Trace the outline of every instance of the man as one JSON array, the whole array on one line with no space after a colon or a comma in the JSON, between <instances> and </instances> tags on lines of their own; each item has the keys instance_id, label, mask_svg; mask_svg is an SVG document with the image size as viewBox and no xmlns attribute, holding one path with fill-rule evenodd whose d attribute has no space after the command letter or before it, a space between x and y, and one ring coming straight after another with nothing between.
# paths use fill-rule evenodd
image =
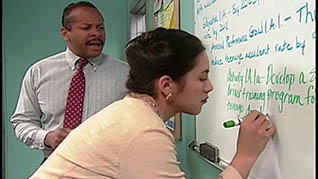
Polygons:
<instances>
[{"instance_id":1,"label":"man","mask_svg":"<svg viewBox=\"0 0 318 179\"><path fill-rule=\"evenodd\" d=\"M63 11L62 20L62 26L60 30L61 35L66 42L67 46L65 51L41 60L30 67L25 74L22 84L19 97L15 111L11 117L12 129L16 137L22 142L32 148L43 150L45 160L51 153L64 139L75 126L71 127L65 124L66 118L70 118L68 123L73 124L76 117L70 106L80 107L79 123L113 102L121 98L126 90L125 84L129 68L127 64L108 55L101 53L104 46L105 40L104 20L97 8L92 4L88 2L78 2L69 4ZM76 84L80 82L73 81L73 75L80 73L83 77L74 77L74 79L83 78L83 95L80 104L70 105L68 98L81 96L77 90L80 87L71 87L71 83Z\"/></svg>"}]
</instances>

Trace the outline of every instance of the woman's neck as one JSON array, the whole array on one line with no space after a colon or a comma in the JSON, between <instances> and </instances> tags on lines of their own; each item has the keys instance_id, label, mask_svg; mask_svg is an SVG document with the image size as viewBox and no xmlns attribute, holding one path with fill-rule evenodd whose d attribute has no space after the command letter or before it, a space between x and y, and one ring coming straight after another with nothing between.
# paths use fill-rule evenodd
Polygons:
<instances>
[{"instance_id":1,"label":"woman's neck","mask_svg":"<svg viewBox=\"0 0 318 179\"><path fill-rule=\"evenodd\" d=\"M169 105L166 100L165 97L159 95L156 99L155 99L149 95L145 94L135 93L130 93L129 96L139 99L143 100L145 102L150 105L154 112L158 114L158 115L164 122L168 120L179 112L176 111L174 110L173 109L170 103Z\"/></svg>"},{"instance_id":2,"label":"woman's neck","mask_svg":"<svg viewBox=\"0 0 318 179\"><path fill-rule=\"evenodd\" d=\"M176 111L172 104L168 103L168 102L164 96L160 96L160 95L155 99L157 100L155 100L158 105L159 110L162 116L163 121L167 121L168 120L172 117L176 115L179 112L177 111Z\"/></svg>"}]
</instances>

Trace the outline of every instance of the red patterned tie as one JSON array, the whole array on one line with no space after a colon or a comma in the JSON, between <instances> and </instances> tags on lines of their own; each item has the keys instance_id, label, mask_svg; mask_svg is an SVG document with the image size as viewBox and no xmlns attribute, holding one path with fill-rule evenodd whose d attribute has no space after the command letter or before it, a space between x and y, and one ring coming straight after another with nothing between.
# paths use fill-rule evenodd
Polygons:
<instances>
[{"instance_id":1,"label":"red patterned tie","mask_svg":"<svg viewBox=\"0 0 318 179\"><path fill-rule=\"evenodd\" d=\"M88 62L86 59L78 59L76 70L72 77L68 93L66 105L65 109L64 122L63 127L65 128L69 128L73 129L75 128L81 123L82 119L83 103L84 99L85 83L85 78L84 74L82 70L83 66Z\"/></svg>"}]
</instances>

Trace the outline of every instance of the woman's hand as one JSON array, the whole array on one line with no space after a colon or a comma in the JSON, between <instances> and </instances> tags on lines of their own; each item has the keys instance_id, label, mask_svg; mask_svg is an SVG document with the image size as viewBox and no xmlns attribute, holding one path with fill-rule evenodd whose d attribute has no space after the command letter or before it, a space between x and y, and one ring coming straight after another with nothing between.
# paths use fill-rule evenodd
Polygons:
<instances>
[{"instance_id":1,"label":"woman's hand","mask_svg":"<svg viewBox=\"0 0 318 179\"><path fill-rule=\"evenodd\" d=\"M231 165L240 173L243 178L247 178L248 174L249 174L250 170L258 157L264 149L271 136L274 134L275 130L274 126L270 126L270 121L267 120L265 115L255 110L254 110L244 117L244 119L240 126L238 138L237 143L237 148L236 153L231 163Z\"/></svg>"}]
</instances>

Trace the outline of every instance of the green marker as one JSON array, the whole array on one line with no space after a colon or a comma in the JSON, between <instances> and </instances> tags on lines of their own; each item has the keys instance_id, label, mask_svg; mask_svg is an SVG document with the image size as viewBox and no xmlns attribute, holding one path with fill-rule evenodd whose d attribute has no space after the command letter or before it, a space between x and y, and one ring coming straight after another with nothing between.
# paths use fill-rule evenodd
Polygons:
<instances>
[{"instance_id":1,"label":"green marker","mask_svg":"<svg viewBox=\"0 0 318 179\"><path fill-rule=\"evenodd\" d=\"M223 124L224 128L228 128L240 125L241 123L244 119L242 118L238 118L236 119L231 119L227 121L226 120ZM266 120L269 120L269 116L266 112L265 117L266 115ZM270 125L271 127L271 124Z\"/></svg>"},{"instance_id":2,"label":"green marker","mask_svg":"<svg viewBox=\"0 0 318 179\"><path fill-rule=\"evenodd\" d=\"M242 118L239 118L235 119L231 119L229 120L224 122L223 124L224 128L228 128L240 125L243 120Z\"/></svg>"}]
</instances>

